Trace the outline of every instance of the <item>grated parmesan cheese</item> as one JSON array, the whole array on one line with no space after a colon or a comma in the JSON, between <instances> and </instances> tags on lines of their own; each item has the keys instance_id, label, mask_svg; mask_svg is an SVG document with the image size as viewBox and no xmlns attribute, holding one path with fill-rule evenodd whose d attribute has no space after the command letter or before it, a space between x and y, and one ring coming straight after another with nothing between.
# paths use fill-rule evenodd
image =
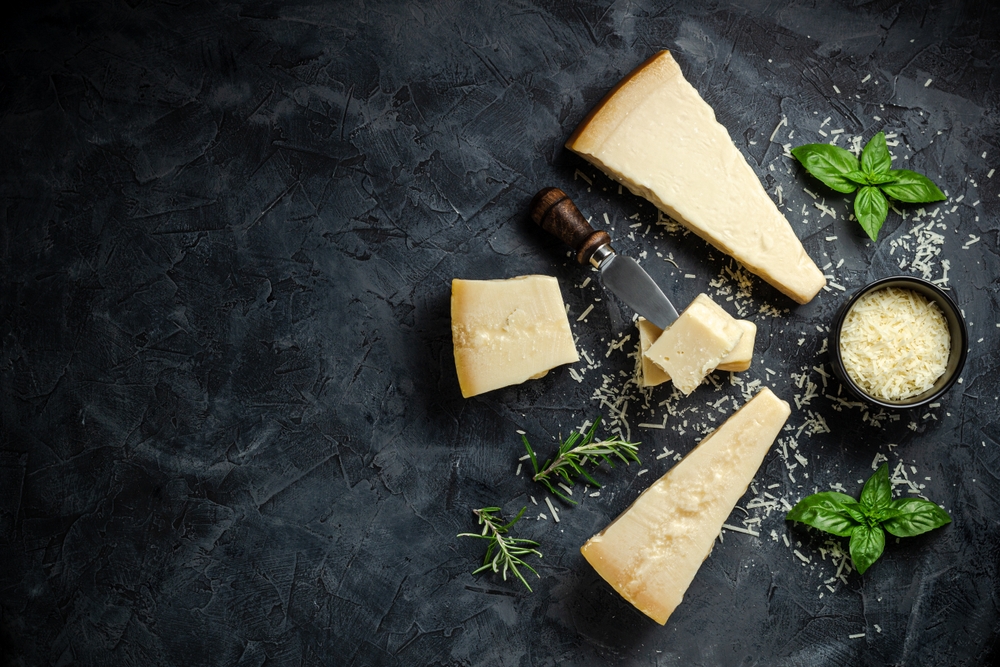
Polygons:
<instances>
[{"instance_id":1,"label":"grated parmesan cheese","mask_svg":"<svg viewBox=\"0 0 1000 667\"><path fill-rule=\"evenodd\" d=\"M912 290L897 288L883 288L865 295L854 305L845 319L841 332L840 349L846 372L862 390L874 397L885 400L900 400L915 396L929 389L946 370L950 349L950 335L946 321L938 306Z\"/></svg>"}]
</instances>

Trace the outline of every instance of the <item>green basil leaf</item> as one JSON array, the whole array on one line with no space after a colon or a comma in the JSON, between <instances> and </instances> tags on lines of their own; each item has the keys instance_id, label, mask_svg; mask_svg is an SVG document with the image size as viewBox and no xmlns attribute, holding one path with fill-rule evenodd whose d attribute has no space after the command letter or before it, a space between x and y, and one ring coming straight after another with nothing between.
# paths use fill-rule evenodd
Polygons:
<instances>
[{"instance_id":1,"label":"green basil leaf","mask_svg":"<svg viewBox=\"0 0 1000 667\"><path fill-rule=\"evenodd\" d=\"M799 522L838 536L849 536L860 523L843 509L843 502L853 502L853 498L845 494L829 491L810 495L799 501L786 515L786 519Z\"/></svg>"},{"instance_id":2,"label":"green basil leaf","mask_svg":"<svg viewBox=\"0 0 1000 667\"><path fill-rule=\"evenodd\" d=\"M791 153L805 168L812 175L834 190L844 193L851 193L857 189L857 185L846 178L844 174L859 170L858 160L853 154L842 148L828 144L808 144L791 149Z\"/></svg>"},{"instance_id":3,"label":"green basil leaf","mask_svg":"<svg viewBox=\"0 0 1000 667\"><path fill-rule=\"evenodd\" d=\"M870 179L865 173L859 170L853 170L844 174L844 178L862 186L869 185L871 184Z\"/></svg>"},{"instance_id":4,"label":"green basil leaf","mask_svg":"<svg viewBox=\"0 0 1000 667\"><path fill-rule=\"evenodd\" d=\"M870 238L875 241L888 213L888 203L879 188L888 186L865 186L859 190L854 202L855 215L861 225Z\"/></svg>"},{"instance_id":5,"label":"green basil leaf","mask_svg":"<svg viewBox=\"0 0 1000 667\"><path fill-rule=\"evenodd\" d=\"M861 508L868 517L874 517L877 512L889 507L892 503L891 486L889 479L887 464L883 463L864 485L859 501Z\"/></svg>"},{"instance_id":6,"label":"green basil leaf","mask_svg":"<svg viewBox=\"0 0 1000 667\"><path fill-rule=\"evenodd\" d=\"M898 172L891 171L890 172L884 173L871 174L867 176L868 184L875 185L881 185L896 182L899 178Z\"/></svg>"},{"instance_id":7,"label":"green basil leaf","mask_svg":"<svg viewBox=\"0 0 1000 667\"><path fill-rule=\"evenodd\" d=\"M887 518L882 525L891 534L898 537L906 537L918 535L951 522L951 517L946 511L934 503L920 498L901 498L892 502L890 510L895 510L898 514L891 518Z\"/></svg>"},{"instance_id":8,"label":"green basil leaf","mask_svg":"<svg viewBox=\"0 0 1000 667\"><path fill-rule=\"evenodd\" d=\"M867 516L860 504L852 499L852 501L843 503L844 510L858 523L864 523L868 517Z\"/></svg>"},{"instance_id":9,"label":"green basil leaf","mask_svg":"<svg viewBox=\"0 0 1000 667\"><path fill-rule=\"evenodd\" d=\"M895 518L901 515L901 511L890 506L890 507L883 508L875 512L872 519L877 522L884 522Z\"/></svg>"},{"instance_id":10,"label":"green basil leaf","mask_svg":"<svg viewBox=\"0 0 1000 667\"><path fill-rule=\"evenodd\" d=\"M872 527L864 524L855 529L851 536L849 548L852 561L859 574L863 574L882 554L885 544L885 533L879 526Z\"/></svg>"},{"instance_id":11,"label":"green basil leaf","mask_svg":"<svg viewBox=\"0 0 1000 667\"><path fill-rule=\"evenodd\" d=\"M923 203L946 200L946 198L942 191L928 178L916 172L908 170L893 170L888 173L896 177L894 182L879 186L884 194L897 200L910 203Z\"/></svg>"},{"instance_id":12,"label":"green basil leaf","mask_svg":"<svg viewBox=\"0 0 1000 667\"><path fill-rule=\"evenodd\" d=\"M863 150L861 158L861 170L870 175L883 173L891 170L891 156L886 145L886 141L884 132L880 132L869 140Z\"/></svg>"}]
</instances>

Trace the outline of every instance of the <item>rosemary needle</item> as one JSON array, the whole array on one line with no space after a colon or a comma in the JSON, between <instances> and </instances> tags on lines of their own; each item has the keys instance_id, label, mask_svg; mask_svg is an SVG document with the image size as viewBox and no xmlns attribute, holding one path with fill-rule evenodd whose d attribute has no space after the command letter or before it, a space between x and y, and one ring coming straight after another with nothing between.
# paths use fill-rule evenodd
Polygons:
<instances>
[{"instance_id":1,"label":"rosemary needle","mask_svg":"<svg viewBox=\"0 0 1000 667\"><path fill-rule=\"evenodd\" d=\"M561 443L554 459L548 460L540 467L535 453L525 436L521 436L534 470L533 481L543 484L550 492L567 502L574 504L579 504L557 488L557 484L568 491L567 486L573 486L574 476L579 475L598 488L602 486L582 467L589 463L606 462L614 468L614 457L628 464L630 460L640 463L637 453L639 443L631 443L619 437L594 442L595 432L601 420L599 415L584 436L576 431Z\"/></svg>"},{"instance_id":2,"label":"rosemary needle","mask_svg":"<svg viewBox=\"0 0 1000 667\"><path fill-rule=\"evenodd\" d=\"M540 578L537 572L521 558L533 554L541 558L542 554L537 549L538 543L532 540L510 537L506 534L522 517L527 507L523 507L513 520L504 524L498 515L500 507L487 507L473 510L483 528L482 533L461 533L457 537L469 537L488 540L486 555L482 565L472 573L477 574L486 570L502 573L502 577L506 582L508 570L522 582L530 593L531 588L518 568L523 566Z\"/></svg>"}]
</instances>

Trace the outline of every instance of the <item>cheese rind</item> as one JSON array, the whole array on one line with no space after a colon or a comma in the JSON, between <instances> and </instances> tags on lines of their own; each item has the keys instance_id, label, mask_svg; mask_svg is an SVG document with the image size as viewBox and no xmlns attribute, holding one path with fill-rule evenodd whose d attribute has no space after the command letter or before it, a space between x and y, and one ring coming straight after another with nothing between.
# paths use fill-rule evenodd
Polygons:
<instances>
[{"instance_id":1,"label":"cheese rind","mask_svg":"<svg viewBox=\"0 0 1000 667\"><path fill-rule=\"evenodd\" d=\"M743 329L732 317L704 295L702 299L696 298L670 327L664 331L643 355L666 373L678 389L686 395L694 391L708 373L715 369L737 345L743 334Z\"/></svg>"},{"instance_id":2,"label":"cheese rind","mask_svg":"<svg viewBox=\"0 0 1000 667\"><path fill-rule=\"evenodd\" d=\"M730 138L726 128L717 122L714 112L685 78L669 51L661 51L627 76L590 112L565 145L638 194L801 304L810 301L826 283L825 277L805 251L794 231L760 184L759 179Z\"/></svg>"},{"instance_id":3,"label":"cheese rind","mask_svg":"<svg viewBox=\"0 0 1000 667\"><path fill-rule=\"evenodd\" d=\"M635 607L662 625L679 604L702 563L708 556L723 524L747 488L790 413L789 405L765 387L639 497L627 510L581 548L582 554L601 576Z\"/></svg>"},{"instance_id":4,"label":"cheese rind","mask_svg":"<svg viewBox=\"0 0 1000 667\"><path fill-rule=\"evenodd\" d=\"M670 380L670 376L644 354L664 331L652 323L640 317L637 321L637 327L639 331L641 363L641 386L646 387L658 386ZM756 330L756 324L747 320L736 320L737 325L741 327L743 333L739 341L732 351L724 357L715 370L737 372L748 370L752 361Z\"/></svg>"},{"instance_id":5,"label":"cheese rind","mask_svg":"<svg viewBox=\"0 0 1000 667\"><path fill-rule=\"evenodd\" d=\"M451 300L452 329L456 369L462 394L466 398L499 388L541 377L554 367L579 360L558 282L553 276L529 275L503 280L453 280Z\"/></svg>"}]
</instances>

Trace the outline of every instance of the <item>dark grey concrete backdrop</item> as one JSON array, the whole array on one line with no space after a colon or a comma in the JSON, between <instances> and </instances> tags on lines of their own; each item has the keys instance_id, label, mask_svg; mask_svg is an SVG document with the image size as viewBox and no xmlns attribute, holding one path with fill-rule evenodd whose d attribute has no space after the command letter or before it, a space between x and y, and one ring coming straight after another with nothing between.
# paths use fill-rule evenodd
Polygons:
<instances>
[{"instance_id":1,"label":"dark grey concrete backdrop","mask_svg":"<svg viewBox=\"0 0 1000 667\"><path fill-rule=\"evenodd\" d=\"M0 653L9 665L983 665L997 659L1000 618L1000 380L997 369L1000 182L1000 22L989 3L929 2L392 2L162 3L137 1L33 3L3 25L0 46L0 337ZM525 220L526 201L541 186L562 186L592 215L608 214L623 250L639 257L681 305L703 290L718 297L729 261L693 237L655 225L656 213L561 147L582 116L622 75L663 47L671 49L816 258L848 293L874 277L919 270L913 221L892 212L876 246L843 218L849 207L782 157L782 144L830 140L819 133L844 128L844 136L897 133L896 159L930 175L952 195L939 209L940 254L925 257L934 280L946 275L971 327L972 345L963 379L937 407L876 423L822 395L792 412L803 467L776 445L757 476L760 489L791 500L838 482L855 494L880 453L953 513L952 526L895 544L869 572L824 584L836 571L820 550L824 542L758 509L760 537L726 532L666 627L655 625L620 599L583 560L577 549L674 462L656 453L691 450L705 401L723 398L718 420L744 399L727 377L683 400L661 387L630 408L632 436L643 441L643 466L597 472L607 486L575 508L562 506L562 523L538 519L543 493L516 470L521 429L547 454L555 436L606 410L593 396L626 384L634 342L608 352L631 328L631 313L583 279L587 274ZM448 283L454 278L499 278L529 273L558 276L581 347L602 366L557 369L542 380L467 400L459 396L451 349ZM799 308L757 280L737 298L760 327L755 365L743 378L762 380L791 402L798 372L823 363L823 330L846 293L833 289ZM543 545L533 592L494 576L473 576L482 545L455 535L474 528L473 507L531 508L518 533ZM666 429L638 428L644 420L661 420L670 407ZM822 215L807 188L838 213Z\"/></svg>"}]
</instances>

